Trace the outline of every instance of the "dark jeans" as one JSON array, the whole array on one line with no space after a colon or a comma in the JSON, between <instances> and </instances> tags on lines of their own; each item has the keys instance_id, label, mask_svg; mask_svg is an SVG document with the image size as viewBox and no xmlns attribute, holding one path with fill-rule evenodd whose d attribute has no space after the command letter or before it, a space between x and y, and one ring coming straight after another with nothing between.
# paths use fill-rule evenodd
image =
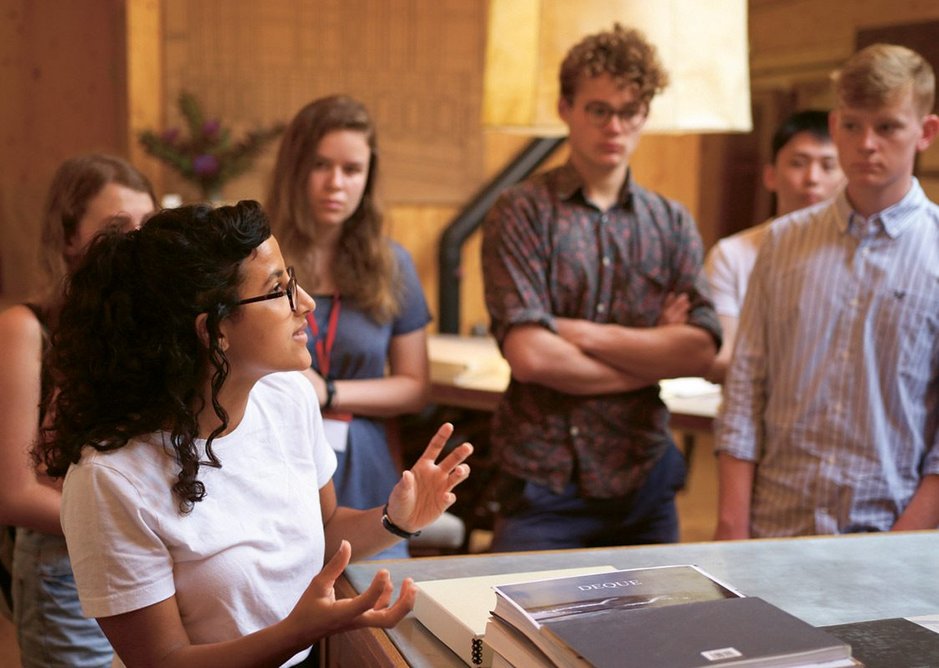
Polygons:
<instances>
[{"instance_id":1,"label":"dark jeans","mask_svg":"<svg viewBox=\"0 0 939 668\"><path fill-rule=\"evenodd\" d=\"M642 487L630 496L607 499L593 499L580 497L575 483L570 483L560 495L545 486L523 481L519 484L521 497L517 500L504 499L503 508L511 508L496 518L491 551L496 552L551 549L579 548L678 542L678 518L674 500L676 492L683 487L686 471L684 458L673 443L666 451L650 472Z\"/></svg>"}]
</instances>

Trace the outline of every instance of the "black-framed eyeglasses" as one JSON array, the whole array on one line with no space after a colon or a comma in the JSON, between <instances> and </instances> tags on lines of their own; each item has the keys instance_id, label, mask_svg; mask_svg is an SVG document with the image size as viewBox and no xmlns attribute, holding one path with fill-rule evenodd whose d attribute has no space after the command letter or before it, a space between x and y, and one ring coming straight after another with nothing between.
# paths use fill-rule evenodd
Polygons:
<instances>
[{"instance_id":1,"label":"black-framed eyeglasses","mask_svg":"<svg viewBox=\"0 0 939 668\"><path fill-rule=\"evenodd\" d=\"M236 305L241 305L279 298L286 296L291 310L295 312L297 307L297 282L293 267L291 266L286 268L288 279L286 290L279 292L275 292L260 296L243 299L237 302Z\"/></svg>"},{"instance_id":2,"label":"black-framed eyeglasses","mask_svg":"<svg viewBox=\"0 0 939 668\"><path fill-rule=\"evenodd\" d=\"M602 102L589 102L584 106L584 111L587 119L594 125L600 127L606 126L614 115L617 116L624 127L636 127L644 116L646 106L641 102L634 102L619 109L615 109L611 106Z\"/></svg>"}]
</instances>

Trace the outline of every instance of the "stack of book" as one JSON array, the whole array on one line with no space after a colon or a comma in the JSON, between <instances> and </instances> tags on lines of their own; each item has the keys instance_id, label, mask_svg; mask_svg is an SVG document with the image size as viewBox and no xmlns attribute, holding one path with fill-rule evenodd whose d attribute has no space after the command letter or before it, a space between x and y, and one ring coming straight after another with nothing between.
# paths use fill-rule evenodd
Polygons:
<instances>
[{"instance_id":1,"label":"stack of book","mask_svg":"<svg viewBox=\"0 0 939 668\"><path fill-rule=\"evenodd\" d=\"M593 573L608 572L616 570L612 565L597 566L521 573L508 573L417 582L417 594L413 613L422 624L471 667L489 668L493 659L491 648L483 642L487 623L496 604L494 586L528 580L536 580Z\"/></svg>"},{"instance_id":2,"label":"stack of book","mask_svg":"<svg viewBox=\"0 0 939 668\"><path fill-rule=\"evenodd\" d=\"M469 665L526 668L620 668L634 666L645 668L709 668L719 666L753 666L780 668L803 666L844 667L862 665L852 659L849 644L787 613L760 598L747 597L692 564L559 576L539 577L535 574L518 574L492 586L495 601L481 638L482 649L476 656L460 653ZM419 605L422 598L420 586L415 611L419 620L428 625L427 607ZM441 622L439 610L430 624Z\"/></svg>"}]
</instances>

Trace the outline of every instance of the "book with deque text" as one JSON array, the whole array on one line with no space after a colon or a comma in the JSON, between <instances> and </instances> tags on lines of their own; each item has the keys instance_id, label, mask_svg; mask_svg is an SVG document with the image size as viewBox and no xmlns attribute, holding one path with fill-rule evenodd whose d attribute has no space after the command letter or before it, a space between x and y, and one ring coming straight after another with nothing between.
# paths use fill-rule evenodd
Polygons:
<instances>
[{"instance_id":1,"label":"book with deque text","mask_svg":"<svg viewBox=\"0 0 939 668\"><path fill-rule=\"evenodd\" d=\"M546 623L586 616L594 616L610 610L637 611L646 608L670 607L704 601L740 598L741 593L693 565L674 565L615 571L611 572L495 586L496 604L493 614L526 635L556 665L567 665L571 657L556 643L551 641L541 630Z\"/></svg>"}]
</instances>

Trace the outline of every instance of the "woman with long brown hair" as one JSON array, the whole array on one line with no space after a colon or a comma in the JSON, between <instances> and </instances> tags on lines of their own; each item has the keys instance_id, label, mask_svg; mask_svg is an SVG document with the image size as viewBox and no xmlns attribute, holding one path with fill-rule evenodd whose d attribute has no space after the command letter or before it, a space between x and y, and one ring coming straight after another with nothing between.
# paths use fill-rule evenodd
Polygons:
<instances>
[{"instance_id":1,"label":"woman with long brown hair","mask_svg":"<svg viewBox=\"0 0 939 668\"><path fill-rule=\"evenodd\" d=\"M388 496L399 475L389 448L383 419L422 408L428 396L429 378L425 328L431 317L409 253L385 236L382 213L377 199L379 155L374 124L363 104L347 96L330 96L313 101L298 112L282 137L266 207L286 260L296 268L297 277L313 294L319 306L310 321L312 336L308 345L314 362L308 376L315 389L326 419L327 435L340 463L334 478L340 503L356 508L369 508ZM407 556L406 542L376 557Z\"/></svg>"}]
</instances>

